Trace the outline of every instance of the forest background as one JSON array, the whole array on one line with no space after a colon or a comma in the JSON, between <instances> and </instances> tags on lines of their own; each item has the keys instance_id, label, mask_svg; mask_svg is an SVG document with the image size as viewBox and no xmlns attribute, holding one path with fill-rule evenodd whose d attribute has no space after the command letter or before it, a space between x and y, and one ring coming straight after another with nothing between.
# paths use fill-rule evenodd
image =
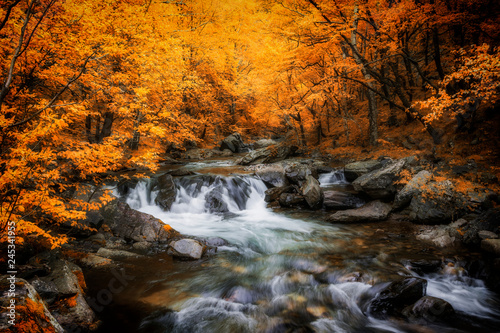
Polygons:
<instances>
[{"instance_id":1,"label":"forest background","mask_svg":"<svg viewBox=\"0 0 500 333\"><path fill-rule=\"evenodd\" d=\"M131 168L155 171L168 150L196 145L208 148L216 147L222 138L236 131L248 138L287 137L287 143L298 145L305 152L338 158L362 159L367 157L420 155L446 160L448 164L479 163L490 173L500 175L499 158L500 27L499 2L494 0L236 0L126 0L0 0L0 228L5 242L9 221L16 221L18 242L36 243L40 247L55 248L68 240L60 226L77 224L90 211L111 199L105 194L99 203L81 201L71 196L81 183L101 184L113 172ZM481 180L476 173L470 180Z\"/></svg>"}]
</instances>

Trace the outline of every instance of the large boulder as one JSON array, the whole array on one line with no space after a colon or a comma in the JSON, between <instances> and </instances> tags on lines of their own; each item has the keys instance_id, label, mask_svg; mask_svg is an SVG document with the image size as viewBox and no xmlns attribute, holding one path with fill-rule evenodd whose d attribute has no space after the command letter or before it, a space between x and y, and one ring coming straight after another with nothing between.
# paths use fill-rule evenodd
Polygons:
<instances>
[{"instance_id":1,"label":"large boulder","mask_svg":"<svg viewBox=\"0 0 500 333\"><path fill-rule=\"evenodd\" d=\"M319 209L322 207L324 196L323 191L320 187L318 180L311 175L307 175L304 183L301 190L303 196L308 205L312 209Z\"/></svg>"},{"instance_id":2,"label":"large boulder","mask_svg":"<svg viewBox=\"0 0 500 333\"><path fill-rule=\"evenodd\" d=\"M324 198L323 205L325 209L332 210L340 210L353 209L361 207L366 202L358 197L352 194L346 192L340 191L330 190L328 191L324 191Z\"/></svg>"},{"instance_id":3,"label":"large boulder","mask_svg":"<svg viewBox=\"0 0 500 333\"><path fill-rule=\"evenodd\" d=\"M327 218L327 221L334 223L345 223L368 222L373 222L385 220L388 216L392 209L391 205L384 203L380 201L372 201L359 208L354 209L350 209L342 211L338 211Z\"/></svg>"},{"instance_id":4,"label":"large boulder","mask_svg":"<svg viewBox=\"0 0 500 333\"><path fill-rule=\"evenodd\" d=\"M413 277L409 277L399 281L392 282L387 285L383 285L381 290L379 285L372 287L376 293L374 298L370 302L368 306L367 312L371 315L378 318L384 318L399 313L407 306L416 302L426 294L427 281L424 279Z\"/></svg>"},{"instance_id":5,"label":"large boulder","mask_svg":"<svg viewBox=\"0 0 500 333\"><path fill-rule=\"evenodd\" d=\"M481 237L479 235L480 231L500 232L500 208L494 208L482 213L463 226L462 230L464 233L462 241L466 244L471 245L479 245L481 241Z\"/></svg>"},{"instance_id":6,"label":"large boulder","mask_svg":"<svg viewBox=\"0 0 500 333\"><path fill-rule=\"evenodd\" d=\"M177 258L185 260L196 260L201 259L206 250L206 246L198 241L193 239L182 239L170 242L168 252L170 254Z\"/></svg>"},{"instance_id":7,"label":"large boulder","mask_svg":"<svg viewBox=\"0 0 500 333\"><path fill-rule=\"evenodd\" d=\"M263 165L257 169L255 173L267 186L280 187L288 185L288 180L285 174L285 168L280 164L270 164L268 165Z\"/></svg>"},{"instance_id":8,"label":"large boulder","mask_svg":"<svg viewBox=\"0 0 500 333\"><path fill-rule=\"evenodd\" d=\"M409 207L410 211L409 216L410 220L415 223L426 224L448 224L453 218L460 217L459 210L462 205L461 203L457 202L459 198L454 189L453 185L449 180L439 182L432 182L428 183L424 190L422 190L415 194L412 199Z\"/></svg>"},{"instance_id":9,"label":"large boulder","mask_svg":"<svg viewBox=\"0 0 500 333\"><path fill-rule=\"evenodd\" d=\"M405 164L405 160L402 159L388 163L385 167L372 171L363 175L352 182L353 187L356 191L365 193L373 199L382 199L389 200L393 199L396 192L396 187L394 183L397 179Z\"/></svg>"},{"instance_id":10,"label":"large boulder","mask_svg":"<svg viewBox=\"0 0 500 333\"><path fill-rule=\"evenodd\" d=\"M455 314L455 311L451 304L446 301L442 299L430 296L424 296L412 305L405 308L402 313L405 317L412 321L419 321L423 320L428 322L432 322L449 319L451 317Z\"/></svg>"},{"instance_id":11,"label":"large boulder","mask_svg":"<svg viewBox=\"0 0 500 333\"><path fill-rule=\"evenodd\" d=\"M381 168L384 165L380 161L372 160L366 161L360 161L347 164L344 168L344 173L347 181L351 182L363 175L377 169Z\"/></svg>"},{"instance_id":12,"label":"large boulder","mask_svg":"<svg viewBox=\"0 0 500 333\"><path fill-rule=\"evenodd\" d=\"M130 208L128 204L115 199L114 201L106 205L102 215L105 217L105 223L110 229L113 234L118 237L137 242L145 241L152 242L166 242L170 239L178 234L178 233L169 226L165 224L160 220L148 214L140 212Z\"/></svg>"},{"instance_id":13,"label":"large boulder","mask_svg":"<svg viewBox=\"0 0 500 333\"><path fill-rule=\"evenodd\" d=\"M7 274L0 276L0 306L3 310L0 314L0 332L49 332L62 333L65 331L49 311L45 303L32 285L23 279L13 278ZM18 328L25 328L24 330Z\"/></svg>"},{"instance_id":14,"label":"large boulder","mask_svg":"<svg viewBox=\"0 0 500 333\"><path fill-rule=\"evenodd\" d=\"M157 178L157 182L156 186L159 190L156 198L155 199L155 203L165 210L170 210L171 206L175 201L177 190L173 179L170 174L164 174Z\"/></svg>"},{"instance_id":15,"label":"large boulder","mask_svg":"<svg viewBox=\"0 0 500 333\"><path fill-rule=\"evenodd\" d=\"M276 145L277 143L277 142L271 139L261 139L253 143L253 148L256 149L264 148L272 145Z\"/></svg>"},{"instance_id":16,"label":"large boulder","mask_svg":"<svg viewBox=\"0 0 500 333\"><path fill-rule=\"evenodd\" d=\"M425 170L423 170L418 173L399 191L397 193L394 200L393 207L395 209L400 209L410 204L411 200L413 196L420 192L423 187L430 181L432 177L432 173Z\"/></svg>"},{"instance_id":17,"label":"large boulder","mask_svg":"<svg viewBox=\"0 0 500 333\"><path fill-rule=\"evenodd\" d=\"M244 143L240 134L238 133L234 133L224 138L222 142L219 149L222 151L226 149L228 149L232 152L234 153L238 153L248 151L248 146Z\"/></svg>"},{"instance_id":18,"label":"large boulder","mask_svg":"<svg viewBox=\"0 0 500 333\"><path fill-rule=\"evenodd\" d=\"M279 199L280 195L284 193L291 193L296 192L294 186L288 185L289 186L274 187L269 189L265 191L265 199L263 199L267 202L272 202Z\"/></svg>"},{"instance_id":19,"label":"large boulder","mask_svg":"<svg viewBox=\"0 0 500 333\"><path fill-rule=\"evenodd\" d=\"M279 197L278 201L281 207L291 207L302 206L306 204L305 197L297 193L282 193Z\"/></svg>"},{"instance_id":20,"label":"large boulder","mask_svg":"<svg viewBox=\"0 0 500 333\"><path fill-rule=\"evenodd\" d=\"M209 212L214 213L224 213L229 212L228 204L226 202L223 197L223 187L221 186L217 186L207 193L205 197L205 207L207 208Z\"/></svg>"},{"instance_id":21,"label":"large boulder","mask_svg":"<svg viewBox=\"0 0 500 333\"><path fill-rule=\"evenodd\" d=\"M318 174L315 168L310 166L306 164L294 164L296 163L288 165L285 169L285 174L290 183L300 186L304 184L308 177L308 176L312 176L316 179L318 179Z\"/></svg>"},{"instance_id":22,"label":"large boulder","mask_svg":"<svg viewBox=\"0 0 500 333\"><path fill-rule=\"evenodd\" d=\"M271 163L281 161L293 155L298 149L298 147L293 145L281 144L255 150L250 152L242 158L236 162L236 164L245 165L264 163Z\"/></svg>"}]
</instances>

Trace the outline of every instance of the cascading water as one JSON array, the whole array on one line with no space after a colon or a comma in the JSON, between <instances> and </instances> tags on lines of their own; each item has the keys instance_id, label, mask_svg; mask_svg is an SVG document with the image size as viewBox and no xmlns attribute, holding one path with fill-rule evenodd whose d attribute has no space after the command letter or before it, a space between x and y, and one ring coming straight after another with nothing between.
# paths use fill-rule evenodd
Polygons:
<instances>
[{"instance_id":1,"label":"cascading water","mask_svg":"<svg viewBox=\"0 0 500 333\"><path fill-rule=\"evenodd\" d=\"M157 312L142 320L140 329L144 332L371 332L412 332L418 329L397 321L377 319L367 314L363 306L364 299L374 283L386 281L399 276L412 274L397 258L414 256L416 251L405 239L378 237L378 229L329 225L315 219L313 214L308 212L292 215L278 214L267 208L263 198L266 187L262 181L249 176L221 177L199 175L176 179L177 196L169 212L156 205L154 185L150 180L141 182L127 194L127 201L131 207L153 215L182 233L203 238L219 237L227 241L227 245L219 247L217 254L195 270L188 269L181 279L172 277L170 272L150 280L147 295L138 298L141 303L155 300L155 305L166 310ZM477 329L494 333L499 315L494 296L479 280L436 274L424 276L428 281L427 294L447 300L460 313L470 317L473 324L462 331L442 324L433 326L436 331L471 332ZM320 177L322 186L347 183L339 171ZM483 323L474 324L474 318L482 318Z\"/></svg>"}]
</instances>

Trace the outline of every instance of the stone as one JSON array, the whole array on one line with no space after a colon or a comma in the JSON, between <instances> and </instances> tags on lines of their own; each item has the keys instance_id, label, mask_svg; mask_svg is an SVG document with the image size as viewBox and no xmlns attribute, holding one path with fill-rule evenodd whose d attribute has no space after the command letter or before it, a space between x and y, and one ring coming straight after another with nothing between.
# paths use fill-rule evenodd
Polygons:
<instances>
[{"instance_id":1,"label":"stone","mask_svg":"<svg viewBox=\"0 0 500 333\"><path fill-rule=\"evenodd\" d=\"M155 203L165 210L170 210L171 206L175 202L177 191L175 184L171 175L167 174L164 174L157 178L158 183L156 185L159 189L158 193L155 199Z\"/></svg>"},{"instance_id":2,"label":"stone","mask_svg":"<svg viewBox=\"0 0 500 333\"><path fill-rule=\"evenodd\" d=\"M307 175L304 183L302 189L302 194L309 207L312 209L319 209L322 207L324 196L323 191L320 187L318 180L311 175Z\"/></svg>"},{"instance_id":3,"label":"stone","mask_svg":"<svg viewBox=\"0 0 500 333\"><path fill-rule=\"evenodd\" d=\"M495 233L490 231L484 230L480 230L482 231L479 231L478 235L481 240L490 239L497 239L500 237Z\"/></svg>"},{"instance_id":4,"label":"stone","mask_svg":"<svg viewBox=\"0 0 500 333\"><path fill-rule=\"evenodd\" d=\"M298 150L298 146L283 144L281 144L259 149L252 151L236 162L236 164L242 165L246 165L264 163L272 163L284 160L294 154Z\"/></svg>"},{"instance_id":5,"label":"stone","mask_svg":"<svg viewBox=\"0 0 500 333\"><path fill-rule=\"evenodd\" d=\"M274 187L269 189L265 191L265 196L264 200L267 202L272 202L279 199L280 196L284 193L291 193L295 192L295 188L292 186L283 186L281 187Z\"/></svg>"},{"instance_id":6,"label":"stone","mask_svg":"<svg viewBox=\"0 0 500 333\"><path fill-rule=\"evenodd\" d=\"M440 248L444 248L453 246L459 244L459 233L454 229L447 226L422 226L416 235L416 239L430 243Z\"/></svg>"},{"instance_id":7,"label":"stone","mask_svg":"<svg viewBox=\"0 0 500 333\"><path fill-rule=\"evenodd\" d=\"M385 220L388 216L392 209L391 205L384 203L380 201L372 201L359 208L354 209L350 209L342 211L338 211L327 218L327 221L334 223L345 223L368 222L373 222Z\"/></svg>"},{"instance_id":8,"label":"stone","mask_svg":"<svg viewBox=\"0 0 500 333\"><path fill-rule=\"evenodd\" d=\"M234 153L238 153L246 151L248 151L248 147L247 146L243 141L241 135L238 133L234 133L224 138L222 142L219 149L222 151L226 149L228 149L232 152Z\"/></svg>"},{"instance_id":9,"label":"stone","mask_svg":"<svg viewBox=\"0 0 500 333\"><path fill-rule=\"evenodd\" d=\"M100 256L96 255L92 253L89 253L88 255L80 259L79 264L86 267L93 268L112 265L112 260L108 258L104 258Z\"/></svg>"},{"instance_id":10,"label":"stone","mask_svg":"<svg viewBox=\"0 0 500 333\"><path fill-rule=\"evenodd\" d=\"M193 175L196 174L192 171L184 167L182 167L177 169L168 171L167 174L168 174L174 177L180 177Z\"/></svg>"},{"instance_id":11,"label":"stone","mask_svg":"<svg viewBox=\"0 0 500 333\"><path fill-rule=\"evenodd\" d=\"M255 173L267 186L280 187L288 185L288 180L285 174L285 170L283 166L279 164L271 164L267 165L264 165L255 172Z\"/></svg>"},{"instance_id":12,"label":"stone","mask_svg":"<svg viewBox=\"0 0 500 333\"><path fill-rule=\"evenodd\" d=\"M365 201L358 197L349 193L340 191L328 190L330 191L324 191L324 198L323 205L325 209L330 210L340 210L353 209L358 208L365 204Z\"/></svg>"},{"instance_id":13,"label":"stone","mask_svg":"<svg viewBox=\"0 0 500 333\"><path fill-rule=\"evenodd\" d=\"M432 182L427 184L425 193L421 191L413 196L409 207L410 211L409 216L411 222L423 224L445 224L449 222L458 215L458 208L459 204L457 203L456 196L453 190L453 186L451 182L447 180L439 182Z\"/></svg>"},{"instance_id":14,"label":"stone","mask_svg":"<svg viewBox=\"0 0 500 333\"><path fill-rule=\"evenodd\" d=\"M367 161L361 161L350 163L344 166L344 173L347 181L351 182L361 176L374 170L378 169L382 167L382 163L378 161L374 160Z\"/></svg>"},{"instance_id":15,"label":"stone","mask_svg":"<svg viewBox=\"0 0 500 333\"><path fill-rule=\"evenodd\" d=\"M385 167L372 171L363 175L352 182L353 187L356 191L365 193L373 199L385 199L389 200L393 199L396 192L396 187L394 183L396 181L399 174L402 170L405 164L405 160L402 159L388 163Z\"/></svg>"},{"instance_id":16,"label":"stone","mask_svg":"<svg viewBox=\"0 0 500 333\"><path fill-rule=\"evenodd\" d=\"M18 327L28 328L25 330L18 330L28 332L32 328L36 328L38 332L49 332L62 333L66 331L63 328L50 312L42 298L33 286L24 279L16 278L13 280L8 279L10 275L0 275L0 306L3 310L0 314L0 331L5 332L15 332ZM12 297L8 294L13 282L15 285L14 290L16 303L15 304L15 309L11 311L9 308ZM14 318L15 318L15 328L10 327L9 320Z\"/></svg>"},{"instance_id":17,"label":"stone","mask_svg":"<svg viewBox=\"0 0 500 333\"><path fill-rule=\"evenodd\" d=\"M445 320L449 318L455 314L455 311L450 303L442 299L430 296L424 296L412 305L405 308L402 313L405 317L412 321L418 320L422 319L429 322L435 322L441 320Z\"/></svg>"},{"instance_id":18,"label":"stone","mask_svg":"<svg viewBox=\"0 0 500 333\"><path fill-rule=\"evenodd\" d=\"M206 250L206 246L202 244L198 241L191 239L181 239L179 240L170 242L169 246L168 253L180 259L189 260L196 260L201 259Z\"/></svg>"},{"instance_id":19,"label":"stone","mask_svg":"<svg viewBox=\"0 0 500 333\"><path fill-rule=\"evenodd\" d=\"M393 207L395 210L401 209L409 205L412 199L415 194L420 192L420 189L428 183L432 177L432 175L429 171L423 170L418 173L399 191L397 193L394 200Z\"/></svg>"},{"instance_id":20,"label":"stone","mask_svg":"<svg viewBox=\"0 0 500 333\"><path fill-rule=\"evenodd\" d=\"M399 281L392 282L387 285L381 285L382 289L377 292L375 296L370 302L368 306L368 313L377 318L385 318L401 311L402 311L405 306L415 303L425 295L427 285L427 281L424 279L413 277L409 277ZM376 291L380 286L375 286L373 287Z\"/></svg>"},{"instance_id":21,"label":"stone","mask_svg":"<svg viewBox=\"0 0 500 333\"><path fill-rule=\"evenodd\" d=\"M137 242L132 245L133 249L141 251L145 251L149 250L152 246L152 243L144 241L145 242Z\"/></svg>"},{"instance_id":22,"label":"stone","mask_svg":"<svg viewBox=\"0 0 500 333\"><path fill-rule=\"evenodd\" d=\"M500 256L500 239L486 239L481 241L481 247L484 251L492 253L497 256Z\"/></svg>"},{"instance_id":23,"label":"stone","mask_svg":"<svg viewBox=\"0 0 500 333\"><path fill-rule=\"evenodd\" d=\"M165 243L170 239L178 234L178 232L151 215L131 209L128 204L115 199L113 202L105 206L105 210L103 214L105 218L105 223L110 229L115 236L128 240L132 240L136 242L144 241Z\"/></svg>"},{"instance_id":24,"label":"stone","mask_svg":"<svg viewBox=\"0 0 500 333\"><path fill-rule=\"evenodd\" d=\"M132 258L141 257L138 254L123 250L109 249L105 248L101 248L97 251L97 255L101 257L112 259L113 258Z\"/></svg>"},{"instance_id":25,"label":"stone","mask_svg":"<svg viewBox=\"0 0 500 333\"><path fill-rule=\"evenodd\" d=\"M318 175L315 168L313 168L305 164L291 164L285 168L285 174L290 183L300 186L302 186L306 180L308 176L312 176L316 179L318 179Z\"/></svg>"},{"instance_id":26,"label":"stone","mask_svg":"<svg viewBox=\"0 0 500 333\"><path fill-rule=\"evenodd\" d=\"M254 141L253 147L254 149L258 149L267 147L272 145L276 145L278 143L274 140L270 139L261 139L255 142Z\"/></svg>"},{"instance_id":27,"label":"stone","mask_svg":"<svg viewBox=\"0 0 500 333\"><path fill-rule=\"evenodd\" d=\"M207 193L205 197L206 202L205 205L209 212L214 213L224 213L229 212L228 204L226 202L223 197L222 190L223 192L223 190L222 186L217 186Z\"/></svg>"},{"instance_id":28,"label":"stone","mask_svg":"<svg viewBox=\"0 0 500 333\"><path fill-rule=\"evenodd\" d=\"M294 193L283 193L279 196L278 200L281 207L293 207L306 204L304 197L302 195Z\"/></svg>"},{"instance_id":29,"label":"stone","mask_svg":"<svg viewBox=\"0 0 500 333\"><path fill-rule=\"evenodd\" d=\"M465 232L462 239L463 242L468 245L480 245L481 241L479 234L480 231L487 231L496 232L500 231L500 208L494 208L486 211L482 213L463 226L461 230Z\"/></svg>"}]
</instances>

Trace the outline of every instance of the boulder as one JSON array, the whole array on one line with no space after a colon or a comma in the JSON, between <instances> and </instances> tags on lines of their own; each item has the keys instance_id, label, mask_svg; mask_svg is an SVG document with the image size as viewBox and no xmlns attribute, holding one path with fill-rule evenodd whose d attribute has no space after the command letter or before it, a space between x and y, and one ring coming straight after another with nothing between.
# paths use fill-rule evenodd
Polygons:
<instances>
[{"instance_id":1,"label":"boulder","mask_svg":"<svg viewBox=\"0 0 500 333\"><path fill-rule=\"evenodd\" d=\"M157 182L156 186L159 190L156 198L155 199L155 203L165 210L170 210L171 206L175 201L177 190L175 184L171 175L167 174L164 174L157 178Z\"/></svg>"},{"instance_id":2,"label":"boulder","mask_svg":"<svg viewBox=\"0 0 500 333\"><path fill-rule=\"evenodd\" d=\"M324 199L323 204L325 209L332 210L342 210L359 208L365 203L364 200L346 192L330 190L331 191L324 191Z\"/></svg>"},{"instance_id":3,"label":"boulder","mask_svg":"<svg viewBox=\"0 0 500 333\"><path fill-rule=\"evenodd\" d=\"M218 186L214 188L211 191L206 194L205 199L206 200L205 205L209 212L214 213L224 213L229 212L229 209L227 204L223 197L222 190L223 192L223 190L222 186Z\"/></svg>"},{"instance_id":4,"label":"boulder","mask_svg":"<svg viewBox=\"0 0 500 333\"><path fill-rule=\"evenodd\" d=\"M478 232L478 235L481 240L490 239L497 239L500 237L495 233L490 231L484 230L482 230Z\"/></svg>"},{"instance_id":5,"label":"boulder","mask_svg":"<svg viewBox=\"0 0 500 333\"><path fill-rule=\"evenodd\" d=\"M458 201L459 198L454 190L451 182L447 180L439 182L431 182L427 184L424 191L420 191L413 196L409 207L410 211L409 215L410 221L422 224L445 224L450 222L454 218L459 217L459 208L461 205Z\"/></svg>"},{"instance_id":6,"label":"boulder","mask_svg":"<svg viewBox=\"0 0 500 333\"><path fill-rule=\"evenodd\" d=\"M2 309L0 316L0 332L36 332L51 332L62 333L65 331L63 328L49 311L45 303L32 285L25 280L17 278L11 279L9 275L2 275L0 278L0 306ZM12 307L11 300L15 300L15 308ZM9 294L11 289L14 294L14 299ZM10 325L15 323L15 326ZM12 319L14 321L9 323ZM24 330L18 328L25 328Z\"/></svg>"},{"instance_id":7,"label":"boulder","mask_svg":"<svg viewBox=\"0 0 500 333\"><path fill-rule=\"evenodd\" d=\"M222 151L226 149L228 149L233 153L238 153L248 151L248 147L247 146L243 141L241 135L238 133L234 133L224 138L222 142L219 149Z\"/></svg>"},{"instance_id":8,"label":"boulder","mask_svg":"<svg viewBox=\"0 0 500 333\"><path fill-rule=\"evenodd\" d=\"M281 207L293 207L306 204L305 198L301 195L296 193L282 193L279 198L278 200Z\"/></svg>"},{"instance_id":9,"label":"boulder","mask_svg":"<svg viewBox=\"0 0 500 333\"><path fill-rule=\"evenodd\" d=\"M285 175L285 170L283 166L279 164L272 164L268 165L264 165L258 169L255 173L267 186L280 187L288 185L288 181Z\"/></svg>"},{"instance_id":10,"label":"boulder","mask_svg":"<svg viewBox=\"0 0 500 333\"><path fill-rule=\"evenodd\" d=\"M460 236L459 232L455 229L449 226L422 226L415 237L419 240L427 242L431 244L440 248L445 248L453 246L459 244Z\"/></svg>"},{"instance_id":11,"label":"boulder","mask_svg":"<svg viewBox=\"0 0 500 333\"><path fill-rule=\"evenodd\" d=\"M440 321L445 320L451 317L455 314L455 311L450 303L442 299L430 296L424 296L412 305L408 306L403 310L402 314L411 321L415 321L424 320L430 322Z\"/></svg>"},{"instance_id":12,"label":"boulder","mask_svg":"<svg viewBox=\"0 0 500 333\"><path fill-rule=\"evenodd\" d=\"M193 239L181 239L179 240L170 242L169 245L168 253L180 259L187 260L197 260L202 257L206 250L206 245L204 245L198 241Z\"/></svg>"},{"instance_id":13,"label":"boulder","mask_svg":"<svg viewBox=\"0 0 500 333\"><path fill-rule=\"evenodd\" d=\"M304 183L301 190L303 196L308 205L312 209L319 209L322 207L324 196L323 191L320 187L318 180L311 175L307 175Z\"/></svg>"},{"instance_id":14,"label":"boulder","mask_svg":"<svg viewBox=\"0 0 500 333\"><path fill-rule=\"evenodd\" d=\"M165 224L160 220L148 214L131 209L128 204L115 199L110 204L106 205L103 214L105 218L105 222L115 236L128 240L132 240L138 242L144 241L153 242L166 242L170 239L178 234L177 231L173 230L170 226Z\"/></svg>"},{"instance_id":15,"label":"boulder","mask_svg":"<svg viewBox=\"0 0 500 333\"><path fill-rule=\"evenodd\" d=\"M356 191L365 193L373 199L384 199L389 200L393 199L396 192L396 187L394 183L405 164L405 160L402 159L388 163L385 167L372 171L361 176L351 183Z\"/></svg>"},{"instance_id":16,"label":"boulder","mask_svg":"<svg viewBox=\"0 0 500 333\"><path fill-rule=\"evenodd\" d=\"M291 164L285 168L285 174L290 183L300 186L302 186L306 180L308 176L312 176L316 179L318 179L318 174L315 168L309 166L305 164Z\"/></svg>"},{"instance_id":17,"label":"boulder","mask_svg":"<svg viewBox=\"0 0 500 333\"><path fill-rule=\"evenodd\" d=\"M465 244L472 245L479 245L481 241L479 234L480 231L486 231L495 232L495 233L500 231L500 208L494 208L486 211L479 215L461 228L465 232L462 240Z\"/></svg>"},{"instance_id":18,"label":"boulder","mask_svg":"<svg viewBox=\"0 0 500 333\"><path fill-rule=\"evenodd\" d=\"M115 258L130 258L141 257L138 254L130 252L123 250L101 248L97 251L97 255L101 257L110 259Z\"/></svg>"},{"instance_id":19,"label":"boulder","mask_svg":"<svg viewBox=\"0 0 500 333\"><path fill-rule=\"evenodd\" d=\"M500 239L486 239L481 241L481 248L485 251L489 252L499 257L500 257Z\"/></svg>"},{"instance_id":20,"label":"boulder","mask_svg":"<svg viewBox=\"0 0 500 333\"><path fill-rule=\"evenodd\" d=\"M104 258L100 256L93 254L94 253L89 253L88 255L80 259L79 264L85 267L93 268L111 265L112 261L108 258Z\"/></svg>"},{"instance_id":21,"label":"boulder","mask_svg":"<svg viewBox=\"0 0 500 333\"><path fill-rule=\"evenodd\" d=\"M367 161L360 161L347 164L344 168L344 173L347 181L351 182L363 175L377 169L381 168L384 165L380 161L372 160Z\"/></svg>"},{"instance_id":22,"label":"boulder","mask_svg":"<svg viewBox=\"0 0 500 333\"><path fill-rule=\"evenodd\" d=\"M424 186L429 182L432 177L432 175L429 171L423 170L418 173L399 191L397 193L394 200L393 207L395 210L401 209L409 205L412 199L415 194L419 193L423 186Z\"/></svg>"},{"instance_id":23,"label":"boulder","mask_svg":"<svg viewBox=\"0 0 500 333\"><path fill-rule=\"evenodd\" d=\"M373 222L385 220L388 216L392 209L391 205L384 203L380 201L372 201L359 208L354 209L350 209L342 211L338 211L327 218L327 221L334 223L345 223L368 222Z\"/></svg>"},{"instance_id":24,"label":"boulder","mask_svg":"<svg viewBox=\"0 0 500 333\"><path fill-rule=\"evenodd\" d=\"M287 186L277 187L275 187L271 188L265 191L265 199L263 199L267 202L272 202L279 199L280 195L284 193L292 193L296 192L295 187L290 185Z\"/></svg>"},{"instance_id":25,"label":"boulder","mask_svg":"<svg viewBox=\"0 0 500 333\"><path fill-rule=\"evenodd\" d=\"M277 142L271 139L261 139L255 142L254 141L253 147L254 149L258 149L267 147L272 145L276 145L277 143Z\"/></svg>"},{"instance_id":26,"label":"boulder","mask_svg":"<svg viewBox=\"0 0 500 333\"><path fill-rule=\"evenodd\" d=\"M182 167L177 169L168 171L167 174L168 174L175 177L180 177L193 175L196 174L192 171L184 167Z\"/></svg>"},{"instance_id":27,"label":"boulder","mask_svg":"<svg viewBox=\"0 0 500 333\"><path fill-rule=\"evenodd\" d=\"M406 306L415 303L425 295L427 285L427 281L424 279L413 277L409 277L399 281L395 281L390 283L372 287L375 290L371 292L377 291L374 298L370 302L368 306L367 312L371 315L378 318L384 318L399 313Z\"/></svg>"},{"instance_id":28,"label":"boulder","mask_svg":"<svg viewBox=\"0 0 500 333\"><path fill-rule=\"evenodd\" d=\"M277 146L271 146L264 148L258 149L250 152L241 159L235 163L241 165L246 165L264 163L272 163L276 162L281 161L293 155L298 149L298 147L293 145L282 144Z\"/></svg>"}]
</instances>

